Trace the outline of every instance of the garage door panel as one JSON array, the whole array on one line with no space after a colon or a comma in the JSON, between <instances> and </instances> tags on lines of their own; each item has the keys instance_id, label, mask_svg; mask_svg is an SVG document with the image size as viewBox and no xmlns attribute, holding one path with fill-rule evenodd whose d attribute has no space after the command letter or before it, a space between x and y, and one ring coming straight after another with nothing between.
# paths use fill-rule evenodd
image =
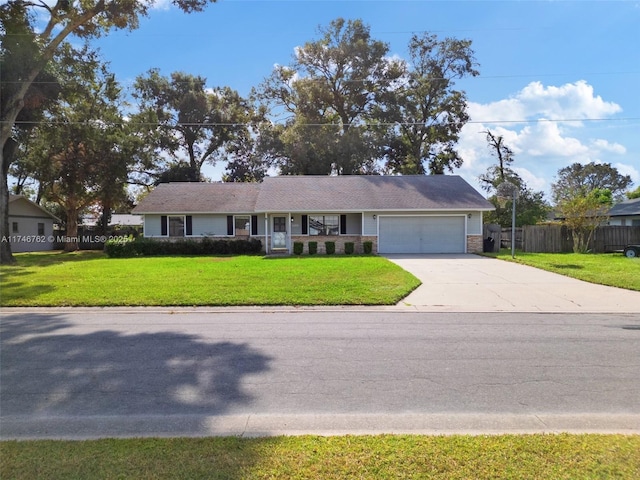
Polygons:
<instances>
[{"instance_id":1,"label":"garage door panel","mask_svg":"<svg viewBox=\"0 0 640 480\"><path fill-rule=\"evenodd\" d=\"M416 216L412 217L392 216L384 216L379 218L379 253L464 253L466 244L464 216Z\"/></svg>"}]
</instances>

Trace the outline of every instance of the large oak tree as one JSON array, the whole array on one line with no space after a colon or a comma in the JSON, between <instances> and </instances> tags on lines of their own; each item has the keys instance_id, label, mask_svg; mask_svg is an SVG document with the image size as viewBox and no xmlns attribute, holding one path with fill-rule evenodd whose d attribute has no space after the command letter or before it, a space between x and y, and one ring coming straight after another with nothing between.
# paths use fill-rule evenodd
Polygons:
<instances>
[{"instance_id":1,"label":"large oak tree","mask_svg":"<svg viewBox=\"0 0 640 480\"><path fill-rule=\"evenodd\" d=\"M259 114L255 112L251 103L243 98L234 90L228 87L207 88L205 78L180 72L173 72L169 78L162 76L156 68L136 79L134 96L139 100L140 112L133 116L132 121L140 124L146 143L155 150L155 158L169 157L168 168L163 172L171 178L178 171L186 173L184 180L199 181L204 163L214 164L221 159L226 160L225 147L233 147L237 149L250 140L250 125L259 120Z\"/></svg>"},{"instance_id":2,"label":"large oak tree","mask_svg":"<svg viewBox=\"0 0 640 480\"><path fill-rule=\"evenodd\" d=\"M0 6L0 32L3 36L0 51L2 58L3 83L10 85L12 89L3 91L0 115L0 238L8 234L8 186L7 177L10 161L11 141L15 134L15 126L21 112L24 108L34 82L69 36L85 39L101 36L112 29L136 29L140 16L147 15L155 0L58 0L54 3L43 0L10 0ZM217 0L174 0L171 2L185 12L201 11L207 4ZM9 243L3 241L0 245L0 263L13 263L13 259ZM29 42L38 47L25 52L16 45ZM25 68L9 69L4 68L9 62L15 65L21 62ZM36 26L36 16L40 23Z\"/></svg>"},{"instance_id":3,"label":"large oak tree","mask_svg":"<svg viewBox=\"0 0 640 480\"><path fill-rule=\"evenodd\" d=\"M283 174L345 174L368 173L375 171L375 137L371 127L377 102L391 89L404 72L404 63L388 57L388 45L371 37L369 27L359 20L345 20L340 18L331 22L329 26L319 29L320 38L296 49L294 60L290 66L277 66L256 92L257 97L265 102L273 112L282 113L288 118L280 136L279 151L272 152Z\"/></svg>"}]
</instances>

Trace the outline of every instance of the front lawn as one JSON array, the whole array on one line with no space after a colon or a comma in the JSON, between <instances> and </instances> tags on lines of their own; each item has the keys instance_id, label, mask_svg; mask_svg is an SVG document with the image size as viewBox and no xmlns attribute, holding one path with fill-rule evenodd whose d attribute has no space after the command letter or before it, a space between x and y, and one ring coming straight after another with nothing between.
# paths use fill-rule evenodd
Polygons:
<instances>
[{"instance_id":1,"label":"front lawn","mask_svg":"<svg viewBox=\"0 0 640 480\"><path fill-rule=\"evenodd\" d=\"M176 256L166 257L108 258L100 252L16 254L17 266L0 266L0 306L229 306L262 305L387 305L397 303L420 284L418 279L384 258L371 256L335 256L264 258L259 256L199 257Z\"/></svg>"},{"instance_id":2,"label":"front lawn","mask_svg":"<svg viewBox=\"0 0 640 480\"><path fill-rule=\"evenodd\" d=\"M640 258L629 259L619 253L609 254L544 253L534 253L516 252L516 258L512 260L510 251L503 250L498 254L483 254L504 260L516 262L593 283L640 291Z\"/></svg>"},{"instance_id":3,"label":"front lawn","mask_svg":"<svg viewBox=\"0 0 640 480\"><path fill-rule=\"evenodd\" d=\"M604 435L564 435L443 436L417 436L400 435L321 437L310 436L243 439L235 437L190 439L110 439L80 442L66 441L13 441L0 443L0 479L68 478L99 479L150 479L169 478L192 479L391 479L404 478L459 479L640 479L640 436Z\"/></svg>"}]
</instances>

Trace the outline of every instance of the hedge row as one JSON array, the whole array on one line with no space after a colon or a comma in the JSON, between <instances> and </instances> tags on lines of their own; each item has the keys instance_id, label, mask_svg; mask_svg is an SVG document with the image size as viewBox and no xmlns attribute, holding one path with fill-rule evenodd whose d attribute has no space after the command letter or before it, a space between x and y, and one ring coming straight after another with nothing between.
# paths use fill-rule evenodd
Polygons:
<instances>
[{"instance_id":1,"label":"hedge row","mask_svg":"<svg viewBox=\"0 0 640 480\"><path fill-rule=\"evenodd\" d=\"M119 240L110 240L105 243L104 250L108 256L120 258L124 257L170 255L211 255L240 254L259 254L262 250L262 243L259 239L239 240L211 239L206 237L199 240L158 241L139 237L135 239L130 237Z\"/></svg>"},{"instance_id":2,"label":"hedge row","mask_svg":"<svg viewBox=\"0 0 640 480\"><path fill-rule=\"evenodd\" d=\"M334 241L325 241L325 251L327 255L336 254L336 245ZM302 255L304 250L304 242L293 242L293 253L296 255ZM344 247L344 253L348 255L355 253L355 246L354 242L345 242ZM313 255L317 253L317 241L310 241L308 244L309 255ZM372 254L372 241L365 241L363 244L363 250L365 254Z\"/></svg>"}]
</instances>

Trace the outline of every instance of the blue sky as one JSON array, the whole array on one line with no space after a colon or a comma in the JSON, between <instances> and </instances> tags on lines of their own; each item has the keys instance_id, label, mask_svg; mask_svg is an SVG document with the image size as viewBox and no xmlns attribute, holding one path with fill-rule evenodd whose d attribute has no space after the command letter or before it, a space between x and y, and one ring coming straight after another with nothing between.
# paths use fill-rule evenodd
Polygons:
<instances>
[{"instance_id":1,"label":"blue sky","mask_svg":"<svg viewBox=\"0 0 640 480\"><path fill-rule=\"evenodd\" d=\"M412 1L222 0L208 7L205 12L185 15L162 0L134 32L113 32L95 42L125 88L130 88L136 76L158 67L165 76L177 70L206 77L208 86L229 86L245 96L269 74L275 64L289 64L296 46L318 38L317 26L326 26L334 18L361 19L370 26L373 37L389 43L391 54L406 58L407 43L412 33L427 31L438 35L472 39L481 76L457 83L467 92L472 122L464 128L459 148L466 163L455 172L477 187L476 179L492 162L482 131L489 129L503 136L516 155L513 166L533 189L548 192L558 170L572 163L609 162L633 178L636 187L640 181L640 1L445 1ZM213 180L219 180L223 165L205 168L204 173Z\"/></svg>"}]
</instances>

